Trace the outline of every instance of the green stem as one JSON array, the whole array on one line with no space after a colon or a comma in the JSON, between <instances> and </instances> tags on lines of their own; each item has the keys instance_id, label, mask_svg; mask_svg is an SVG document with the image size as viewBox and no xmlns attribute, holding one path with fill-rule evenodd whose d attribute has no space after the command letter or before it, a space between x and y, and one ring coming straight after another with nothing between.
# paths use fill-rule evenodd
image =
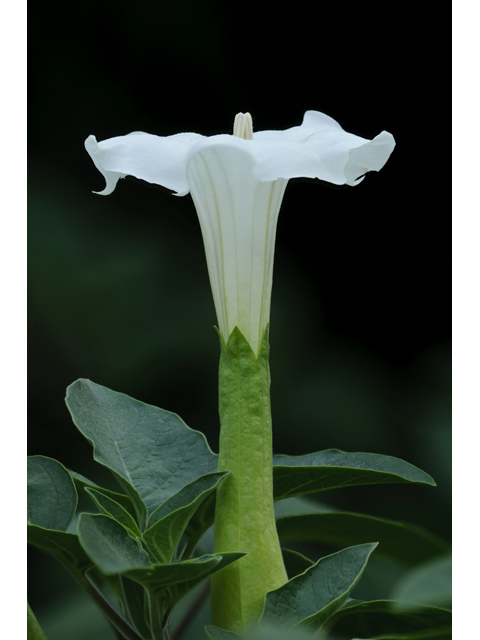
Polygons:
<instances>
[{"instance_id":1,"label":"green stem","mask_svg":"<svg viewBox=\"0 0 480 640\"><path fill-rule=\"evenodd\" d=\"M88 594L94 601L102 612L113 626L128 640L141 640L140 636L133 630L130 626L112 607L104 597L85 576L83 572L64 563L79 584Z\"/></svg>"},{"instance_id":2,"label":"green stem","mask_svg":"<svg viewBox=\"0 0 480 640\"><path fill-rule=\"evenodd\" d=\"M212 576L212 621L215 626L239 633L255 624L262 614L266 593L283 585L287 580L275 524L273 506L272 437L270 402L270 377L268 359L268 327L257 359L250 346L236 327L225 346L222 340L219 373L219 404L221 425L219 471L228 470L230 474L217 490L214 552L231 551L247 552L247 556Z\"/></svg>"},{"instance_id":3,"label":"green stem","mask_svg":"<svg viewBox=\"0 0 480 640\"><path fill-rule=\"evenodd\" d=\"M173 640L180 640L181 637L188 628L204 602L209 593L210 587L209 580L205 581L197 595L188 607L173 634Z\"/></svg>"},{"instance_id":4,"label":"green stem","mask_svg":"<svg viewBox=\"0 0 480 640\"><path fill-rule=\"evenodd\" d=\"M150 617L150 622L153 640L165 640L163 631L162 622L159 609L159 604L158 600L157 595L154 589L149 589L148 592L149 609Z\"/></svg>"}]
</instances>

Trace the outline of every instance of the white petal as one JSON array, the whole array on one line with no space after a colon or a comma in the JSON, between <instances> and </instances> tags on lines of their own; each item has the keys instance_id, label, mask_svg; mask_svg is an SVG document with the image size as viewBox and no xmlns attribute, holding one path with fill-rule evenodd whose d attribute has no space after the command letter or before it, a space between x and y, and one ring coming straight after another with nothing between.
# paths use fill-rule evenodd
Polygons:
<instances>
[{"instance_id":1,"label":"white petal","mask_svg":"<svg viewBox=\"0 0 480 640\"><path fill-rule=\"evenodd\" d=\"M260 135L267 132L261 132L254 134L253 140L246 140L235 136L223 134L205 138L191 149L188 158L187 163L197 154L208 148L215 148L220 157L224 154L229 154L235 150L250 158L250 169L254 178L260 181L272 181L282 178L287 180L294 177L308 177L315 178L319 163L318 155L304 143L289 140L280 135L274 135L270 138L264 138ZM274 134L285 132L268 132Z\"/></svg>"},{"instance_id":2,"label":"white petal","mask_svg":"<svg viewBox=\"0 0 480 640\"><path fill-rule=\"evenodd\" d=\"M384 131L379 134L370 142L355 148L350 151L349 158L345 166L344 171L347 183L352 186L359 183L358 177L369 171L379 171L386 163L395 146L395 141L393 137L390 133Z\"/></svg>"},{"instance_id":3,"label":"white petal","mask_svg":"<svg viewBox=\"0 0 480 640\"><path fill-rule=\"evenodd\" d=\"M139 178L151 183L160 185L177 192L176 195L186 195L189 191L186 175L186 159L191 147L204 137L199 134L191 133L182 133L166 137L162 137L140 132L135 132L124 136L116 137L102 141L98 143L93 135L89 136L85 142L85 147L99 171L104 175L106 182L106 188L100 194L109 195L114 189L119 179L129 175Z\"/></svg>"},{"instance_id":4,"label":"white petal","mask_svg":"<svg viewBox=\"0 0 480 640\"><path fill-rule=\"evenodd\" d=\"M339 131L343 131L339 123L329 116L317 111L310 110L305 112L302 124L285 130L275 131L276 130L260 131L253 134L260 139L280 139L302 142L306 140L311 135L315 133L323 133L334 130Z\"/></svg>"},{"instance_id":5,"label":"white petal","mask_svg":"<svg viewBox=\"0 0 480 640\"><path fill-rule=\"evenodd\" d=\"M329 130L342 130L342 128L338 122L326 114L313 110L309 110L305 112L301 127L304 131L313 131L318 132L322 130L326 131Z\"/></svg>"},{"instance_id":6,"label":"white petal","mask_svg":"<svg viewBox=\"0 0 480 640\"><path fill-rule=\"evenodd\" d=\"M99 145L94 135L90 135L85 141L85 148L91 157L97 169L103 174L106 181L106 186L104 190L100 192L93 192L102 195L108 195L113 192L119 179L125 177L126 174L116 172L108 171L104 169L101 162L102 158L102 154L100 151Z\"/></svg>"},{"instance_id":7,"label":"white petal","mask_svg":"<svg viewBox=\"0 0 480 640\"><path fill-rule=\"evenodd\" d=\"M286 139L267 140L259 139L254 141L252 152L254 159L253 174L259 180L266 181L275 180L280 178L287 179L299 177L316 178L322 171L322 161L314 151L304 143Z\"/></svg>"},{"instance_id":8,"label":"white petal","mask_svg":"<svg viewBox=\"0 0 480 640\"><path fill-rule=\"evenodd\" d=\"M302 125L282 131L266 131L254 133L254 140L273 147L267 152L258 153L258 157L261 162L253 171L258 179L275 179L275 173L282 177L315 177L339 185L346 184L353 186L360 184L359 177L371 170L379 171L387 161L395 145L394 137L389 133L384 131L372 141L344 131L337 122L325 114L315 111L306 111ZM290 151L276 155L276 151L281 149L283 144L285 149ZM288 144L300 146L298 153L293 146L289 149Z\"/></svg>"}]
</instances>

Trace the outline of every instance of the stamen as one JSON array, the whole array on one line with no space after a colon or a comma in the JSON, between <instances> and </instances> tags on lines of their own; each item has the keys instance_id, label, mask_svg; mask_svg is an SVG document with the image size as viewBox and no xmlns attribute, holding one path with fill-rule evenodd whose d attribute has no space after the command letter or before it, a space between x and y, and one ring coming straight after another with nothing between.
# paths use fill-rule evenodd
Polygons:
<instances>
[{"instance_id":1,"label":"stamen","mask_svg":"<svg viewBox=\"0 0 480 640\"><path fill-rule=\"evenodd\" d=\"M253 140L253 127L252 118L249 112L245 113L240 113L236 115L234 123L233 135L241 138L247 140Z\"/></svg>"}]
</instances>

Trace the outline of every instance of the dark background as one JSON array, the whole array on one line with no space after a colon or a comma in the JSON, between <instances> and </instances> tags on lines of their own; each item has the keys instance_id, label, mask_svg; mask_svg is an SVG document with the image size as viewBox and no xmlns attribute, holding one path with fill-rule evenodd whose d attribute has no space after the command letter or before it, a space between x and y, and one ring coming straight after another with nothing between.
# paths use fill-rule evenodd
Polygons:
<instances>
[{"instance_id":1,"label":"dark background","mask_svg":"<svg viewBox=\"0 0 480 640\"><path fill-rule=\"evenodd\" d=\"M81 376L181 415L188 425L205 433L214 451L218 441L217 389L218 341L213 327L216 321L199 224L190 196L180 198L131 178L121 181L113 195L103 198L90 192L104 188L103 179L84 150L83 141L92 132L99 140L137 130L166 135L189 130L204 134L230 131L236 112L251 111L256 130L287 128L301 123L305 109L316 109L334 117L347 130L370 139L384 129L393 133L398 145L381 173L370 173L359 187L337 187L317 181L290 181L278 223L270 336L275 451L294 455L334 447L349 451L368 451L400 456L434 475L438 489L394 486L330 492L320 499L339 507L416 523L450 538L450 329L451 289L449 184L444 175L441 106L445 91L438 70L448 66L441 31L432 32L428 14L359 4L292 4L284 11L277 5L230 6L215 0L172 2L86 0L81 3L32 3L30 10L29 89L29 259L30 275L29 454L47 455L97 481L106 481L103 470L93 468L91 450L72 424L63 401L66 386ZM50 639L108 638L105 631L80 626L91 619L89 606L62 568L38 552L31 551L29 598Z\"/></svg>"}]
</instances>

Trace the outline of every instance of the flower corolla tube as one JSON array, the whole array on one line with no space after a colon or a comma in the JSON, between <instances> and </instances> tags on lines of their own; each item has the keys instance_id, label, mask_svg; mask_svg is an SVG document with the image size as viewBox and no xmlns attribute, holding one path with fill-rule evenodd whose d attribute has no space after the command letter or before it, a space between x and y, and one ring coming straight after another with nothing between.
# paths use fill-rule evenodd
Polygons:
<instances>
[{"instance_id":1,"label":"flower corolla tube","mask_svg":"<svg viewBox=\"0 0 480 640\"><path fill-rule=\"evenodd\" d=\"M251 114L237 114L232 135L224 134L209 136L192 133L184 133L163 137L141 132L136 132L98 142L92 134L85 141L86 149L107 183L102 195L112 194L119 179L129 175L168 188L180 196L191 194L197 211L203 236L209 274L220 332L226 342L236 325L257 355L263 334L269 321L275 235L279 210L288 180L295 177L315 178L338 185L358 185L368 171L378 171L384 166L395 146L394 136L384 130L371 141L345 131L331 117L316 111L306 111L301 125L281 131L253 131Z\"/></svg>"}]
</instances>

